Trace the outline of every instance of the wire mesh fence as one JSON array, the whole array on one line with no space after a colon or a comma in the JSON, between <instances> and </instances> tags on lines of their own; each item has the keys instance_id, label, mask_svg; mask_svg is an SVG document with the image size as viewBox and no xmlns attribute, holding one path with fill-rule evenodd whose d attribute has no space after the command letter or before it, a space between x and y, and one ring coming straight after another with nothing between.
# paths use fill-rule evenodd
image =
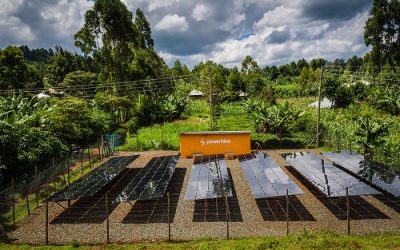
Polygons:
<instances>
[{"instance_id":1,"label":"wire mesh fence","mask_svg":"<svg viewBox=\"0 0 400 250\"><path fill-rule=\"evenodd\" d=\"M354 196L329 197L290 166L280 165L305 193L300 195L289 195L270 198L254 199L244 176L239 166L239 160L227 160L229 175L232 185L232 196L192 201L184 199L191 167L177 167L163 197L151 200L134 200L118 203L115 199L129 181L139 172L141 168L128 168L99 191L91 197L68 201L52 202L44 202L28 217L29 221L8 234L19 242L41 244L67 244L73 241L90 244L101 243L146 241L183 240L206 238L224 238L291 234L311 230L329 230L342 233L354 233L359 234L385 231L400 230L400 199L387 194Z\"/></svg>"},{"instance_id":2,"label":"wire mesh fence","mask_svg":"<svg viewBox=\"0 0 400 250\"><path fill-rule=\"evenodd\" d=\"M65 187L70 183L80 178L92 169L99 162L105 157L116 153L116 148L112 147L106 147L97 143L90 147L74 151L63 159L53 159L45 166L40 168L40 172L37 167L34 173L28 178L12 178L9 185L0 192L0 222L7 227L12 227L28 215L52 194Z\"/></svg>"}]
</instances>

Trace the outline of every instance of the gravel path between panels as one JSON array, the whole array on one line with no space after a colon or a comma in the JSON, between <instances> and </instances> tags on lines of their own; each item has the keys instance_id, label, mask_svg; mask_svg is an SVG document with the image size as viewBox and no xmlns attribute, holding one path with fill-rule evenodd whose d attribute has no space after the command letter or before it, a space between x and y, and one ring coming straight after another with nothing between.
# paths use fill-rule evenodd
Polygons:
<instances>
[{"instance_id":1,"label":"gravel path between panels","mask_svg":"<svg viewBox=\"0 0 400 250\"><path fill-rule=\"evenodd\" d=\"M229 237L265 236L270 235L286 235L286 221L264 221L258 205L251 192L240 166L239 161L235 160L227 160L227 166L231 174L232 181L240 208L240 214L231 214L231 217L240 215L243 221L235 222L229 222ZM178 193L171 192L171 200L177 199L175 215L171 224L171 240L188 240L206 238L225 238L227 231L227 223L222 221L216 222L192 222L195 210L195 202L183 200L194 159L180 158L177 167L178 172L185 173L182 179L182 187ZM282 153L298 151L306 151L311 152L321 157L318 150L303 149L305 150L269 150L265 151L289 176L305 193L298 195L297 199L314 219L305 221L289 221L289 233L298 233L304 231L328 230L343 233L347 232L347 220L339 220L321 201L319 195L305 187L302 182L286 167L288 163L281 157ZM161 241L168 239L168 223L127 223L123 221L131 215L135 202L125 202L117 205L112 211L109 217L110 225L110 242ZM99 244L106 242L106 220L101 220L94 223L83 222L67 223L49 223L49 243L54 244L68 244L74 239L80 243ZM355 234L363 234L387 231L400 231L400 214L384 204L373 196L363 196L362 198L389 218L383 219L351 220L351 232ZM44 244L45 240L45 207L42 203L37 209L18 226L16 230L9 233L9 237L17 243ZM149 152L121 152L120 155L141 155L127 167L133 171L145 166L153 157L171 155L177 155L177 151L151 151ZM54 203L49 204L49 218L50 222L62 214L67 205L66 201L58 204ZM153 215L167 216L163 212L155 209ZM98 209L98 217L104 216L104 210ZM165 202L165 198L160 203Z\"/></svg>"}]
</instances>

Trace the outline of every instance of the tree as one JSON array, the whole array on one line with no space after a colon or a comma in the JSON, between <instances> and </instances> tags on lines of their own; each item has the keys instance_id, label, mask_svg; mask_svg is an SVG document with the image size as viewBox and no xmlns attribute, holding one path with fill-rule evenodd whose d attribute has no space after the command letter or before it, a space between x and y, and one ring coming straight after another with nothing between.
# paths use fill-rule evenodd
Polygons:
<instances>
[{"instance_id":1,"label":"tree","mask_svg":"<svg viewBox=\"0 0 400 250\"><path fill-rule=\"evenodd\" d=\"M154 45L154 41L151 36L151 30L150 25L140 8L139 7L136 11L135 24L136 29L138 30L137 39L138 46L141 48L146 48L153 49Z\"/></svg>"},{"instance_id":2,"label":"tree","mask_svg":"<svg viewBox=\"0 0 400 250\"><path fill-rule=\"evenodd\" d=\"M107 131L107 117L102 113L90 109L89 105L85 100L74 97L69 97L58 100L48 114L45 123L56 136L65 142L68 146L77 145L84 147L95 141L103 133Z\"/></svg>"},{"instance_id":3,"label":"tree","mask_svg":"<svg viewBox=\"0 0 400 250\"><path fill-rule=\"evenodd\" d=\"M323 88L323 95L333 102L334 107L344 108L348 106L351 102L352 100L352 95L348 88L338 80L335 76L331 75L327 75L324 77Z\"/></svg>"},{"instance_id":4,"label":"tree","mask_svg":"<svg viewBox=\"0 0 400 250\"><path fill-rule=\"evenodd\" d=\"M242 62L242 74L245 76L243 77L245 84L246 88L246 92L250 95L257 95L262 89L264 85L264 83L261 77L261 70L257 63L251 56L247 55Z\"/></svg>"},{"instance_id":5,"label":"tree","mask_svg":"<svg viewBox=\"0 0 400 250\"><path fill-rule=\"evenodd\" d=\"M75 35L75 45L80 48L86 55L91 54L98 58L99 63L104 64L101 75L107 80L112 81L121 81L125 80L128 64L133 59L132 47L137 47L137 29L132 21L132 14L120 0L97 0L92 8L85 13L85 22L83 26ZM144 42L149 42L146 37L144 37ZM101 38L102 43L98 42Z\"/></svg>"},{"instance_id":6,"label":"tree","mask_svg":"<svg viewBox=\"0 0 400 250\"><path fill-rule=\"evenodd\" d=\"M10 46L5 49L0 51L0 89L19 89L24 88L28 73L28 68L24 61L24 56L21 50L14 46Z\"/></svg>"},{"instance_id":7,"label":"tree","mask_svg":"<svg viewBox=\"0 0 400 250\"><path fill-rule=\"evenodd\" d=\"M45 76L50 84L54 86L58 86L63 80L68 73L81 69L80 65L78 60L79 56L68 51L59 46L56 47L56 52L54 56L50 58L49 62L46 67L45 72Z\"/></svg>"},{"instance_id":8,"label":"tree","mask_svg":"<svg viewBox=\"0 0 400 250\"><path fill-rule=\"evenodd\" d=\"M364 29L364 41L367 46L372 46L372 50L369 52L370 58L374 66L382 67L384 64L388 63L393 66L400 64L400 0L374 0L372 10L371 8L370 16L366 22Z\"/></svg>"},{"instance_id":9,"label":"tree","mask_svg":"<svg viewBox=\"0 0 400 250\"><path fill-rule=\"evenodd\" d=\"M186 76L190 74L190 71L186 65L181 63L182 62L178 59L176 59L172 68L173 77L174 76Z\"/></svg>"},{"instance_id":10,"label":"tree","mask_svg":"<svg viewBox=\"0 0 400 250\"><path fill-rule=\"evenodd\" d=\"M86 92L90 93L97 84L98 82L97 74L95 73L78 70L79 71L74 71L67 74L64 79L60 86L68 88L67 89L67 93L73 95L75 95L84 96Z\"/></svg>"}]
</instances>

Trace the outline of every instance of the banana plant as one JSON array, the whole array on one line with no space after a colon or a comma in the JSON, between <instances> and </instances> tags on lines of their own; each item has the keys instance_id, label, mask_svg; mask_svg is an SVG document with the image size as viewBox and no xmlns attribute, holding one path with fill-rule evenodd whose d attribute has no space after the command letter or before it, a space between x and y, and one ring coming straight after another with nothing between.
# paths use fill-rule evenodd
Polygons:
<instances>
[{"instance_id":1,"label":"banana plant","mask_svg":"<svg viewBox=\"0 0 400 250\"><path fill-rule=\"evenodd\" d=\"M358 142L362 144L364 148L364 154L367 159L373 160L373 151L376 147L380 146L385 142L383 136L388 133L388 124L385 122L379 122L372 119L368 117L361 117L358 121L359 126L355 134L357 136Z\"/></svg>"}]
</instances>

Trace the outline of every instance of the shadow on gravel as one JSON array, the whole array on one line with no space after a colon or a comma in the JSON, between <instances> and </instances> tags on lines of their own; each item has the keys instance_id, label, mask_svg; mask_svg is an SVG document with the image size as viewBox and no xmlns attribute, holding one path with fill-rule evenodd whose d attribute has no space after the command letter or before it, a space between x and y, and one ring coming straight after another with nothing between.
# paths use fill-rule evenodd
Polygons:
<instances>
[{"instance_id":1,"label":"shadow on gravel","mask_svg":"<svg viewBox=\"0 0 400 250\"><path fill-rule=\"evenodd\" d=\"M387 196L383 196L384 195L380 196L375 196L375 197L387 206L394 210L398 213L400 213L400 197Z\"/></svg>"},{"instance_id":2,"label":"shadow on gravel","mask_svg":"<svg viewBox=\"0 0 400 250\"><path fill-rule=\"evenodd\" d=\"M307 189L333 214L334 214L337 219L342 220L347 220L347 208L346 197L340 197L330 198L325 195L320 191L313 185L303 177L300 173L290 166L285 166ZM387 215L382 212L377 208L368 202L360 196L349 196L350 204L350 220L375 219L390 219Z\"/></svg>"},{"instance_id":3,"label":"shadow on gravel","mask_svg":"<svg viewBox=\"0 0 400 250\"><path fill-rule=\"evenodd\" d=\"M132 207L131 211L127 215L122 221L122 223L133 223L137 224L156 223L168 223L168 202L167 193L170 192L170 222L173 223L175 217L179 199L183 184L186 173L186 169L176 168L175 171L167 188L163 198L158 199L154 200L150 200L136 201Z\"/></svg>"},{"instance_id":4,"label":"shadow on gravel","mask_svg":"<svg viewBox=\"0 0 400 250\"><path fill-rule=\"evenodd\" d=\"M193 218L193 222L219 222L226 221L226 205L225 198L217 198L213 199L196 200L195 205ZM230 169L227 169L231 184L232 188L232 192L233 196L228 198L229 213L230 221L235 222L242 222L243 220L240 208L231 174Z\"/></svg>"},{"instance_id":5,"label":"shadow on gravel","mask_svg":"<svg viewBox=\"0 0 400 250\"><path fill-rule=\"evenodd\" d=\"M286 197L275 197L277 198L272 198L256 199L257 205L260 211L264 221L286 221ZM300 201L297 197L293 196L289 196L289 221L315 221L315 219L302 203Z\"/></svg>"},{"instance_id":6,"label":"shadow on gravel","mask_svg":"<svg viewBox=\"0 0 400 250\"><path fill-rule=\"evenodd\" d=\"M129 182L140 170L139 168L130 168L125 170L119 175L121 176L115 178L109 183L94 195L89 198L83 198L78 200L65 210L50 223L55 224L60 224L85 223L89 223L98 224L103 223L106 219L106 206L105 193L109 192L108 193L108 201L109 215L118 205L118 203L112 203L113 201ZM56 202L51 204L54 206L57 206Z\"/></svg>"}]
</instances>

